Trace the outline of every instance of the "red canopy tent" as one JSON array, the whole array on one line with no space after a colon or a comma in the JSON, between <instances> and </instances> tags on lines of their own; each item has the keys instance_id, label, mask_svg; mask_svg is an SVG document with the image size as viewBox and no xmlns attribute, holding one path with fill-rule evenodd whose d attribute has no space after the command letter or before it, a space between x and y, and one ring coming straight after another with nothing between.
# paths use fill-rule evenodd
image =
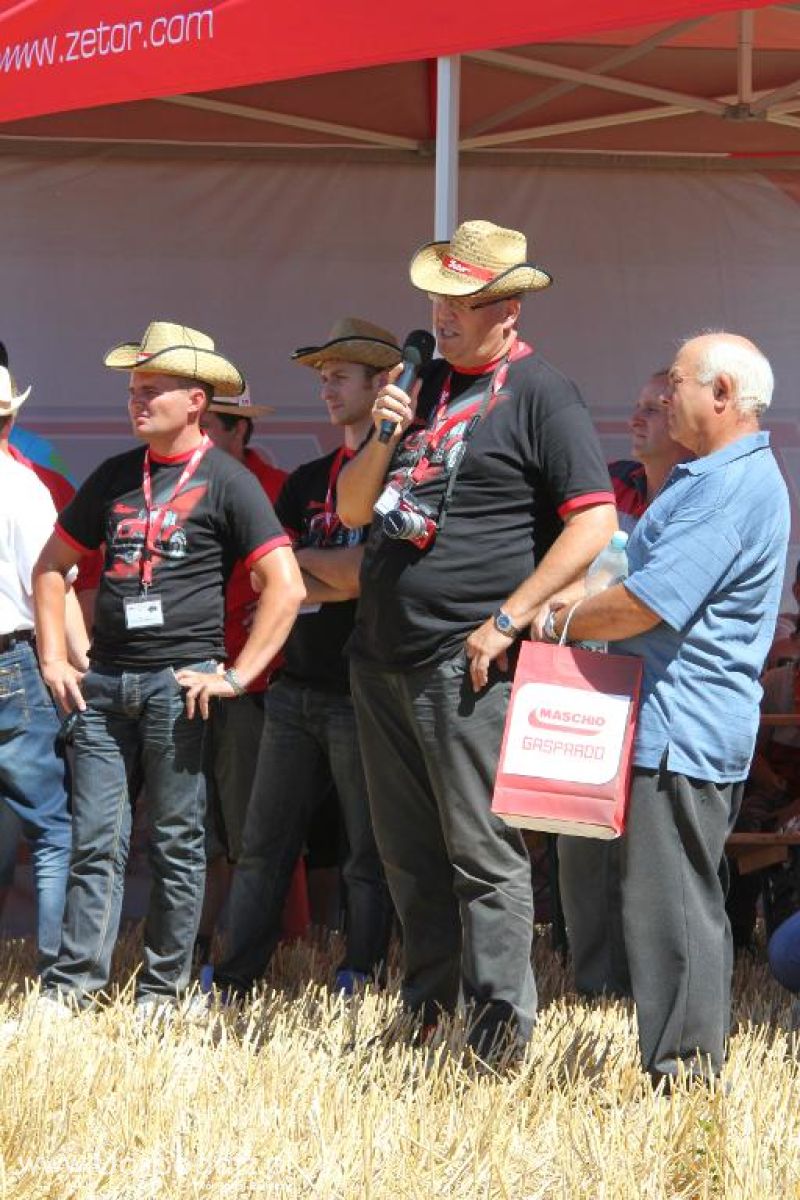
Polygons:
<instances>
[{"instance_id":1,"label":"red canopy tent","mask_svg":"<svg viewBox=\"0 0 800 1200\"><path fill-rule=\"evenodd\" d=\"M792 167L800 151L797 53L800 49L800 5L773 5L766 0L583 0L539 6L520 0L504 5L501 21L493 21L485 0L408 0L399 14L364 0L306 8L257 0L144 0L132 10L126 0L85 0L79 9L63 0L25 0L0 7L0 141L10 149L75 144L184 151L285 152L407 156L437 153L437 235L443 235L455 218L455 153L478 155L613 154L714 160L770 157Z\"/></svg>"},{"instance_id":2,"label":"red canopy tent","mask_svg":"<svg viewBox=\"0 0 800 1200\"><path fill-rule=\"evenodd\" d=\"M570 4L531 5L528 0L508 2L494 22L488 5L470 0L407 0L398 11L363 0L305 6L269 3L264 0L219 0L191 6L162 0L141 0L133 16L126 0L84 0L79 8L66 0L22 0L3 6L0 15L0 121L118 102L234 87L373 66L534 43L573 42L634 26L690 20L728 10L754 10L766 7L765 0L571 0Z\"/></svg>"},{"instance_id":3,"label":"red canopy tent","mask_svg":"<svg viewBox=\"0 0 800 1200\"><path fill-rule=\"evenodd\" d=\"M129 309L151 295L147 254L191 274L208 252L216 278L231 281L242 309L269 313L271 340L226 325L232 307L195 289L188 313L243 346L243 355L288 395L298 384L276 349L294 343L299 303L310 326L327 320L333 305L363 306L399 329L425 318L402 291L403 261L429 229L431 165L438 163L436 236L447 234L455 220L456 157L471 211L548 234L544 252L560 283L536 313L551 353L592 390L596 412L610 411L614 395L612 346L637 323L642 347L677 322L676 334L700 321L736 321L759 337L778 328L775 312L791 293L795 169L800 163L800 6L753 0L582 0L544 4L510 0L496 14L484 0L410 0L397 12L360 0L302 6L255 0L81 0L20 0L0 6L0 166L5 157L12 193L0 206L8 245L21 245L6 279L32 298L10 314L7 334L39 370L34 329L41 318L61 320L50 356L51 385L86 336L77 312L64 314L64 295L94 304L92 337L113 339L127 312L121 298L98 308L123 265L131 274ZM685 298L676 277L673 294L696 304L678 318L631 276L634 266L646 282L681 261L687 236L694 240L686 268L707 281ZM613 290L616 311L587 301L578 347L567 339L588 253L595 261L593 278ZM697 221L720 197L704 196L711 170L742 179L740 193L725 192L723 218L731 246ZM166 225L174 219L164 195L189 174L204 167L202 186L186 185L172 204L197 213L167 245ZM155 214L125 208L144 175L132 162L146 161L159 190L144 188ZM599 166L606 194L597 217L585 202L587 168ZM787 316L780 324L778 354L790 363L797 337ZM651 167L648 189L622 191L623 173ZM576 170L558 198L538 172ZM734 242L743 280L721 292ZM668 172L675 197L657 210L653 200ZM674 181L685 168L690 205ZM577 225L593 218L596 226L576 240ZM315 279L312 291L293 281L305 272ZM211 165L227 161L238 170L213 174ZM679 248L675 205L685 208ZM653 229L629 223L644 211ZM399 280L398 298L385 288L388 279ZM755 244L771 221L770 244ZM766 170L777 188L759 187ZM259 290L258 263L270 282ZM178 304L167 292L161 312ZM665 356L659 342L644 355Z\"/></svg>"}]
</instances>

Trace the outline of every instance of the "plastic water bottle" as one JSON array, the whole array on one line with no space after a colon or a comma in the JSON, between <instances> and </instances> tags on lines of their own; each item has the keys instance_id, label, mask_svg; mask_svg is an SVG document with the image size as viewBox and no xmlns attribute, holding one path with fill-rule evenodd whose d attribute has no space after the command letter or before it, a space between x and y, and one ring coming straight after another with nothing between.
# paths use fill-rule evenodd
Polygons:
<instances>
[{"instance_id":1,"label":"plastic water bottle","mask_svg":"<svg viewBox=\"0 0 800 1200\"><path fill-rule=\"evenodd\" d=\"M586 592L588 596L594 595L625 580L629 572L626 548L629 534L619 529L612 536L609 542L591 564L586 572ZM583 648L607 653L608 643L599 641L586 641L579 643Z\"/></svg>"}]
</instances>

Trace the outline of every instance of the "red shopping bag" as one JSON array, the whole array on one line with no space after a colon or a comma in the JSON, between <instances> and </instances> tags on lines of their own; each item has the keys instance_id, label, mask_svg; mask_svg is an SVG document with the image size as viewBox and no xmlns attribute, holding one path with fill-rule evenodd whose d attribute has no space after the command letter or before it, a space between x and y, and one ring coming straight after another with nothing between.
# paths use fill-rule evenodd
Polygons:
<instances>
[{"instance_id":1,"label":"red shopping bag","mask_svg":"<svg viewBox=\"0 0 800 1200\"><path fill-rule=\"evenodd\" d=\"M523 828L608 839L623 833L642 670L641 661L637 657L599 653L574 647L526 641L521 646L505 728L491 810L509 824Z\"/></svg>"}]
</instances>

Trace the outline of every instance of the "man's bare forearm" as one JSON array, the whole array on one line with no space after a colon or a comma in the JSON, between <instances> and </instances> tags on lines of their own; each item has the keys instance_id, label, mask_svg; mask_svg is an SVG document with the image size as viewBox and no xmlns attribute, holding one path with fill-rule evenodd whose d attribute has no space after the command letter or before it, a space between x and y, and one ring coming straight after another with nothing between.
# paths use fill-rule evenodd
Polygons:
<instances>
[{"instance_id":1,"label":"man's bare forearm","mask_svg":"<svg viewBox=\"0 0 800 1200\"><path fill-rule=\"evenodd\" d=\"M343 524L350 528L357 528L371 523L374 506L384 487L394 449L394 444L383 444L374 436L343 469L337 481L337 513Z\"/></svg>"},{"instance_id":2,"label":"man's bare forearm","mask_svg":"<svg viewBox=\"0 0 800 1200\"><path fill-rule=\"evenodd\" d=\"M295 550L295 556L305 576L310 576L338 591L347 592L352 596L358 595L360 570L363 557L363 545L347 547L325 548L306 547Z\"/></svg>"},{"instance_id":3,"label":"man's bare forearm","mask_svg":"<svg viewBox=\"0 0 800 1200\"><path fill-rule=\"evenodd\" d=\"M584 575L588 566L606 545L617 528L616 508L611 504L602 504L583 509L569 516L559 536L533 572L509 597L503 607L517 627L521 628L531 623L545 603Z\"/></svg>"},{"instance_id":4,"label":"man's bare forearm","mask_svg":"<svg viewBox=\"0 0 800 1200\"><path fill-rule=\"evenodd\" d=\"M339 589L335 588L312 575L302 572L303 581L306 589L304 604L316 604L339 603L358 598L358 586L347 589Z\"/></svg>"},{"instance_id":5,"label":"man's bare forearm","mask_svg":"<svg viewBox=\"0 0 800 1200\"><path fill-rule=\"evenodd\" d=\"M599 640L612 642L644 633L661 623L661 618L627 589L624 584L618 584L593 596L585 597L575 610L569 624L568 637L569 641ZM556 615L554 632L560 637L569 609L565 606Z\"/></svg>"},{"instance_id":6,"label":"man's bare forearm","mask_svg":"<svg viewBox=\"0 0 800 1200\"><path fill-rule=\"evenodd\" d=\"M260 592L248 638L233 664L243 684L248 685L269 664L282 647L294 623L299 608L306 598L306 592L298 565L292 551L281 546L254 565L253 572L258 575L263 587Z\"/></svg>"},{"instance_id":7,"label":"man's bare forearm","mask_svg":"<svg viewBox=\"0 0 800 1200\"><path fill-rule=\"evenodd\" d=\"M70 662L78 669L84 671L88 668L89 639L82 610L77 596L73 588L68 587L65 598L65 625L66 643Z\"/></svg>"},{"instance_id":8,"label":"man's bare forearm","mask_svg":"<svg viewBox=\"0 0 800 1200\"><path fill-rule=\"evenodd\" d=\"M41 571L37 568L34 573L33 588L38 657L41 664L45 664L56 661L68 660L66 621L66 598L67 586L61 571L53 567Z\"/></svg>"}]
</instances>

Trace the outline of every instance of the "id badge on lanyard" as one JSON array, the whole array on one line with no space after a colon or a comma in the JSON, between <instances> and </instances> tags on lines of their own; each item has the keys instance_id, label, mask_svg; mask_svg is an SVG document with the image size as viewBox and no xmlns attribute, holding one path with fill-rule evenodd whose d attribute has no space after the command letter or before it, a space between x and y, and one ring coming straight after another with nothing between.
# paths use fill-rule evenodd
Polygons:
<instances>
[{"instance_id":1,"label":"id badge on lanyard","mask_svg":"<svg viewBox=\"0 0 800 1200\"><path fill-rule=\"evenodd\" d=\"M205 434L200 445L196 448L169 497L158 507L154 508L152 504L152 488L150 470L150 450L145 451L142 488L147 516L145 540L140 559L140 593L138 597L125 597L123 602L125 626L129 630L163 627L165 621L161 594L150 591L153 575L153 557L156 552L156 543L162 528L168 507L195 472L204 455L211 445L211 439Z\"/></svg>"},{"instance_id":2,"label":"id badge on lanyard","mask_svg":"<svg viewBox=\"0 0 800 1200\"><path fill-rule=\"evenodd\" d=\"M149 592L139 597L125 597L124 602L125 625L127 630L134 630L146 628L160 627L164 625L164 618L161 594Z\"/></svg>"}]
</instances>

